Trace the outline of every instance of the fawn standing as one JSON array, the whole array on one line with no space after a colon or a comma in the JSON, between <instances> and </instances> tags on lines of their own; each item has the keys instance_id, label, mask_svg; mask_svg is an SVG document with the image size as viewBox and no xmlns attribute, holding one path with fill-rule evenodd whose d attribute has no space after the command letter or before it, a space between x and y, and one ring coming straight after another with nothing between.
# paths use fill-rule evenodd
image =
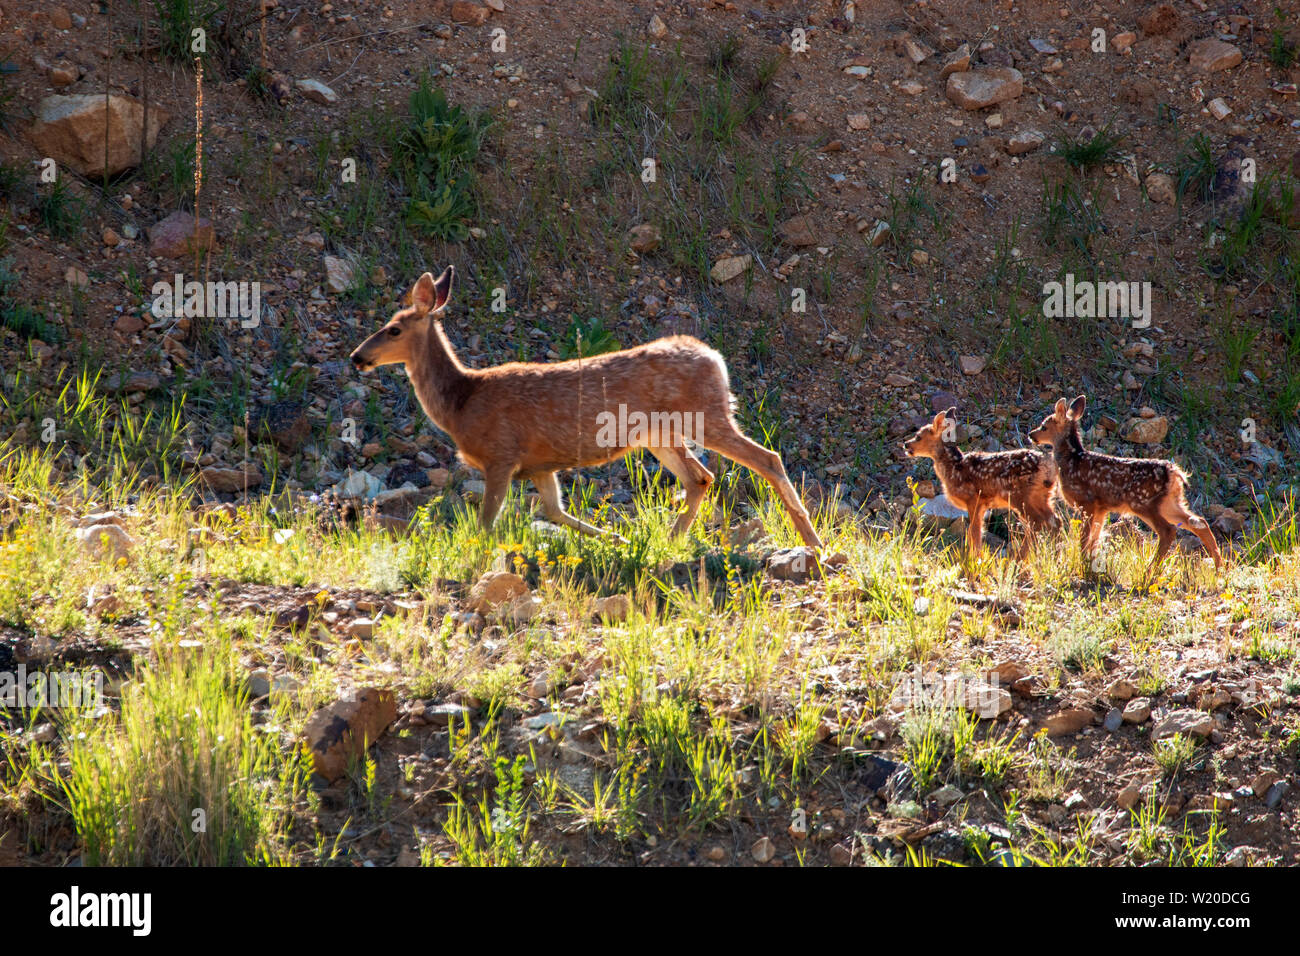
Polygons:
<instances>
[{"instance_id":1,"label":"fawn standing","mask_svg":"<svg viewBox=\"0 0 1300 956\"><path fill-rule=\"evenodd\" d=\"M1023 449L993 453L977 452L963 454L956 446L947 442L946 435L955 425L956 407L940 412L911 439L903 444L908 457L931 458L945 494L953 503L968 512L968 548L973 557L981 551L984 513L990 509L1009 508L1035 532L1060 527L1053 506L1056 469L1051 456L1033 449ZM1022 558L1028 553L1030 542L1027 534L1017 556Z\"/></svg>"},{"instance_id":2,"label":"fawn standing","mask_svg":"<svg viewBox=\"0 0 1300 956\"><path fill-rule=\"evenodd\" d=\"M685 508L674 525L673 534L686 531L714 477L685 444L685 438L747 466L772 484L805 544L816 549L822 545L778 455L744 436L734 420L727 368L720 354L690 336L667 337L630 349L554 364L512 363L481 370L467 368L457 359L437 317L447 306L455 272L450 264L437 280L426 272L413 286L410 306L395 313L385 326L362 343L350 356L355 367L364 372L384 364L402 364L428 417L452 438L463 461L485 474L481 518L484 528L492 526L512 479L531 480L538 490L544 512L551 520L589 534L607 533L565 512L556 471L607 463L640 446L649 450L685 487Z\"/></svg>"},{"instance_id":3,"label":"fawn standing","mask_svg":"<svg viewBox=\"0 0 1300 956\"><path fill-rule=\"evenodd\" d=\"M1216 540L1205 519L1191 511L1184 496L1188 477L1173 461L1124 458L1084 450L1078 426L1086 405L1086 396L1078 396L1068 407L1065 398L1058 399L1052 412L1028 437L1037 444L1050 445L1060 474L1060 489L1067 503L1085 512L1081 546L1085 566L1096 548L1109 513L1135 514L1158 534L1158 550L1147 572L1148 578L1163 560L1174 540L1176 527L1185 526L1196 534L1215 561L1216 571L1222 569L1222 558Z\"/></svg>"}]
</instances>

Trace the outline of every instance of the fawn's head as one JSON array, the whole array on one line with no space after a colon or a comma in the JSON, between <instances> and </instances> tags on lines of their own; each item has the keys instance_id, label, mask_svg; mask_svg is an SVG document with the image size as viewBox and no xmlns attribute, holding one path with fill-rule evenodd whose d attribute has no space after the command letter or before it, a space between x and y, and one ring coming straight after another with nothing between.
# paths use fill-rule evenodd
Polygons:
<instances>
[{"instance_id":1,"label":"fawn's head","mask_svg":"<svg viewBox=\"0 0 1300 956\"><path fill-rule=\"evenodd\" d=\"M1067 406L1065 398L1058 399L1051 414L1046 417L1039 427L1029 432L1028 437L1033 444L1046 445L1055 445L1072 433L1083 414L1086 406L1086 397L1081 395Z\"/></svg>"},{"instance_id":2,"label":"fawn's head","mask_svg":"<svg viewBox=\"0 0 1300 956\"><path fill-rule=\"evenodd\" d=\"M386 364L406 364L413 355L423 354L428 348L428 339L435 319L447 306L454 279L454 267L450 264L436 280L428 271L415 282L410 295L410 306L395 313L385 325L356 348L351 356L352 363L359 370L365 372Z\"/></svg>"},{"instance_id":3,"label":"fawn's head","mask_svg":"<svg viewBox=\"0 0 1300 956\"><path fill-rule=\"evenodd\" d=\"M915 436L902 445L908 457L934 458L944 441L955 441L956 415L956 408L952 407L936 414L933 421L919 429Z\"/></svg>"}]
</instances>

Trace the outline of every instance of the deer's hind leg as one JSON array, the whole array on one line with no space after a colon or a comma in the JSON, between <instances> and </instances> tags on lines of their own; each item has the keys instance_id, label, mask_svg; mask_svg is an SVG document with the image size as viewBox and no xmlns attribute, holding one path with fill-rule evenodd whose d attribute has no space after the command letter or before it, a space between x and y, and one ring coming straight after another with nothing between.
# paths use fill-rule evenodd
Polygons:
<instances>
[{"instance_id":1,"label":"deer's hind leg","mask_svg":"<svg viewBox=\"0 0 1300 956\"><path fill-rule=\"evenodd\" d=\"M647 447L649 451L679 480L685 492L685 507L678 517L672 529L673 536L684 533L691 525L706 494L714 479L713 475L694 455L687 447Z\"/></svg>"},{"instance_id":2,"label":"deer's hind leg","mask_svg":"<svg viewBox=\"0 0 1300 956\"><path fill-rule=\"evenodd\" d=\"M599 536L611 536L622 543L626 543L626 539L614 532L591 525L569 514L563 506L562 493L557 474L553 472L534 472L527 475L539 492L543 510L549 519L558 524L566 526L587 534Z\"/></svg>"},{"instance_id":3,"label":"deer's hind leg","mask_svg":"<svg viewBox=\"0 0 1300 956\"><path fill-rule=\"evenodd\" d=\"M821 549L823 545L812 525L809 515L790 482L779 455L749 439L728 418L719 435L712 433L696 437L696 442L749 468L761 476L771 484L787 510L798 533L807 546L814 549Z\"/></svg>"},{"instance_id":4,"label":"deer's hind leg","mask_svg":"<svg viewBox=\"0 0 1300 956\"><path fill-rule=\"evenodd\" d=\"M1167 498L1161 504L1159 510L1160 517L1176 526L1183 526L1195 533L1214 560L1216 571L1222 571L1223 559L1213 532L1203 517L1191 511L1179 495L1174 498Z\"/></svg>"}]
</instances>

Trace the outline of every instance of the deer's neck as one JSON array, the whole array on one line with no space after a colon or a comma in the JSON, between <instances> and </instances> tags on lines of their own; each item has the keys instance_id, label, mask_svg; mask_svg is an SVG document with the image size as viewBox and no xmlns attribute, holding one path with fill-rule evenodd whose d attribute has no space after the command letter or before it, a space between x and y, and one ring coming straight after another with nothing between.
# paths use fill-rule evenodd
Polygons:
<instances>
[{"instance_id":1,"label":"deer's neck","mask_svg":"<svg viewBox=\"0 0 1300 956\"><path fill-rule=\"evenodd\" d=\"M1081 441L1077 424L1073 426L1054 442L1053 449L1058 465L1067 465L1081 460L1086 454Z\"/></svg>"},{"instance_id":2,"label":"deer's neck","mask_svg":"<svg viewBox=\"0 0 1300 956\"><path fill-rule=\"evenodd\" d=\"M414 361L407 363L406 369L420 403L429 418L440 428L454 436L459 414L474 387L473 372L460 363L439 322L432 321L426 346Z\"/></svg>"},{"instance_id":3,"label":"deer's neck","mask_svg":"<svg viewBox=\"0 0 1300 956\"><path fill-rule=\"evenodd\" d=\"M957 470L961 465L963 458L962 452L956 446L940 442L933 459L936 472L941 480L945 480Z\"/></svg>"}]
</instances>

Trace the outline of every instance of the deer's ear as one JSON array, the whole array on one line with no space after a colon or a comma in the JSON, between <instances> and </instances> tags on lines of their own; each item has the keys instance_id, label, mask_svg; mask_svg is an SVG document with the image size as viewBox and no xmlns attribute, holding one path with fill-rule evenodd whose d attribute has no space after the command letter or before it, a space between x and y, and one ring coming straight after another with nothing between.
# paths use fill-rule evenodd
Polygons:
<instances>
[{"instance_id":1,"label":"deer's ear","mask_svg":"<svg viewBox=\"0 0 1300 956\"><path fill-rule=\"evenodd\" d=\"M450 264L433 284L436 298L432 307L433 312L437 313L442 311L448 303L453 286L454 278L454 266Z\"/></svg>"},{"instance_id":2,"label":"deer's ear","mask_svg":"<svg viewBox=\"0 0 1300 956\"><path fill-rule=\"evenodd\" d=\"M1070 405L1068 417L1071 420L1079 420L1083 415L1086 405L1086 396L1080 395Z\"/></svg>"},{"instance_id":3,"label":"deer's ear","mask_svg":"<svg viewBox=\"0 0 1300 956\"><path fill-rule=\"evenodd\" d=\"M1067 406L1064 398L1060 398L1056 403L1054 407L1054 414L1059 417L1063 417L1065 415Z\"/></svg>"},{"instance_id":4,"label":"deer's ear","mask_svg":"<svg viewBox=\"0 0 1300 956\"><path fill-rule=\"evenodd\" d=\"M935 416L932 422L933 427L937 430L941 430L944 426L946 413L944 411L940 411Z\"/></svg>"},{"instance_id":5,"label":"deer's ear","mask_svg":"<svg viewBox=\"0 0 1300 956\"><path fill-rule=\"evenodd\" d=\"M410 295L411 304L418 312L422 316L434 308L436 295L435 282L431 273L426 272L415 282Z\"/></svg>"},{"instance_id":6,"label":"deer's ear","mask_svg":"<svg viewBox=\"0 0 1300 956\"><path fill-rule=\"evenodd\" d=\"M957 416L957 410L955 406L953 406L946 410L945 416L949 420L955 420Z\"/></svg>"}]
</instances>

